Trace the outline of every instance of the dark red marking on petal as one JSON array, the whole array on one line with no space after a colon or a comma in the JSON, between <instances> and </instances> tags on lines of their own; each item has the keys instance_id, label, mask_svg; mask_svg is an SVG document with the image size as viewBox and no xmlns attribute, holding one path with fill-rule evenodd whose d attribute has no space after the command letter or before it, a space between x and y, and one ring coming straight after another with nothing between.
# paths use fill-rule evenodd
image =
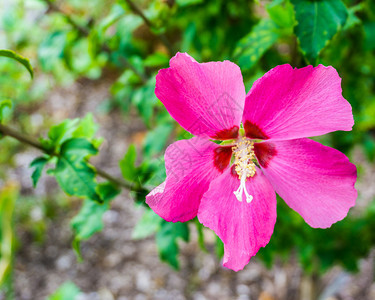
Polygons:
<instances>
[{"instance_id":1,"label":"dark red marking on petal","mask_svg":"<svg viewBox=\"0 0 375 300\"><path fill-rule=\"evenodd\" d=\"M225 129L220 131L215 134L217 135L210 137L213 139L220 140L224 140L235 139L238 137L239 127L237 126L233 126L233 127L229 129Z\"/></svg>"},{"instance_id":2,"label":"dark red marking on petal","mask_svg":"<svg viewBox=\"0 0 375 300\"><path fill-rule=\"evenodd\" d=\"M233 164L231 168L231 175L236 178L239 179L239 176L236 170L235 169L235 164Z\"/></svg>"},{"instance_id":3,"label":"dark red marking on petal","mask_svg":"<svg viewBox=\"0 0 375 300\"><path fill-rule=\"evenodd\" d=\"M224 147L219 147L214 150L214 164L217 169L221 172L222 172L226 169L230 162L232 154L232 146L222 146Z\"/></svg>"},{"instance_id":4,"label":"dark red marking on petal","mask_svg":"<svg viewBox=\"0 0 375 300\"><path fill-rule=\"evenodd\" d=\"M255 124L249 121L245 121L244 126L245 133L246 137L254 139L259 139L266 140L270 138Z\"/></svg>"},{"instance_id":5,"label":"dark red marking on petal","mask_svg":"<svg viewBox=\"0 0 375 300\"><path fill-rule=\"evenodd\" d=\"M269 164L269 163L277 153L276 146L275 148L274 144L268 143L255 143L254 146L254 152L257 158L259 163L263 168L267 168Z\"/></svg>"}]
</instances>

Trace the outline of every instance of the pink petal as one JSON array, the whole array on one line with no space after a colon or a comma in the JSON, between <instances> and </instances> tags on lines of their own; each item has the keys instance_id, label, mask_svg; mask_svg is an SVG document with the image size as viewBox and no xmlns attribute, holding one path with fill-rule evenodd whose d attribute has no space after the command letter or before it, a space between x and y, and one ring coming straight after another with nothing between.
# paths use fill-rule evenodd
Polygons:
<instances>
[{"instance_id":1,"label":"pink petal","mask_svg":"<svg viewBox=\"0 0 375 300\"><path fill-rule=\"evenodd\" d=\"M294 69L289 65L280 65L267 72L264 76L256 81L246 98L244 114L242 120L247 136L252 138L271 139L291 139L321 135L330 132L338 130L350 131L354 123L350 104L342 97L341 80L336 70L332 67L327 67L320 65L314 68L310 66L299 69Z\"/></svg>"},{"instance_id":2,"label":"pink petal","mask_svg":"<svg viewBox=\"0 0 375 300\"><path fill-rule=\"evenodd\" d=\"M146 202L151 208L156 213L167 221L178 222L176 221L184 222L194 218L197 214L198 209L202 196L208 189L210 182L221 174L228 167L232 153L231 147L222 147L208 140L197 137L193 138L194 139L177 141L168 147L165 154L165 161L167 177L166 181L152 191L146 197Z\"/></svg>"},{"instance_id":3,"label":"pink petal","mask_svg":"<svg viewBox=\"0 0 375 300\"><path fill-rule=\"evenodd\" d=\"M334 223L344 218L347 214L350 208L354 206L357 195L357 191L354 187L356 180L356 168L344 154L335 149L320 144L307 138L293 140L261 143L261 149L255 149L256 155L264 173L277 192L292 209L299 213L310 226L314 227L325 228L329 227Z\"/></svg>"},{"instance_id":4,"label":"pink petal","mask_svg":"<svg viewBox=\"0 0 375 300\"><path fill-rule=\"evenodd\" d=\"M253 200L249 204L243 198L242 202L238 201L233 192L239 187L240 181L232 168L226 170L223 174L212 182L209 189L204 195L201 201L198 214L198 218L201 223L215 231L224 244L224 256L223 265L236 271L241 270L258 251L262 247L267 245L273 232L274 225L276 220L276 198L274 190L259 168L254 176L247 179L246 185L247 191L253 196Z\"/></svg>"},{"instance_id":5,"label":"pink petal","mask_svg":"<svg viewBox=\"0 0 375 300\"><path fill-rule=\"evenodd\" d=\"M198 63L186 53L177 53L170 61L170 68L160 70L156 78L156 87L155 92L157 97L159 98L173 118L185 129L195 135L219 139L229 139L236 138L238 134L238 129L241 119L246 95L241 72L238 66L228 61L218 62Z\"/></svg>"}]
</instances>

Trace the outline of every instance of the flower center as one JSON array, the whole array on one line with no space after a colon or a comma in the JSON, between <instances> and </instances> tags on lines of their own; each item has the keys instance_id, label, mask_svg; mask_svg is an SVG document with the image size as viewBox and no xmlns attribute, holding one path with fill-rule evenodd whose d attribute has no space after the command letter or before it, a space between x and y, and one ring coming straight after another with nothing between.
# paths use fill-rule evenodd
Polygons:
<instances>
[{"instance_id":1,"label":"flower center","mask_svg":"<svg viewBox=\"0 0 375 300\"><path fill-rule=\"evenodd\" d=\"M245 193L247 203L251 203L253 196L248 193L246 187L246 181L248 177L254 177L256 170L255 165L253 160L255 159L254 148L254 141L249 140L244 136L232 149L234 154L235 160L234 159L235 170L239 177L240 181L240 185L238 189L232 193L237 197L238 201L242 202L243 193Z\"/></svg>"}]
</instances>

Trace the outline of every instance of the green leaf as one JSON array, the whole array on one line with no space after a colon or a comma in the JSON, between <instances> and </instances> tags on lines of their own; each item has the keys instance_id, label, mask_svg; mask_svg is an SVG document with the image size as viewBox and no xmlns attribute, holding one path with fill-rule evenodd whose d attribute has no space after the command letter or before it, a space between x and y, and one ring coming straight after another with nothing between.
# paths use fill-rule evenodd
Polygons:
<instances>
[{"instance_id":1,"label":"green leaf","mask_svg":"<svg viewBox=\"0 0 375 300\"><path fill-rule=\"evenodd\" d=\"M71 226L75 233L75 239L79 241L83 240L87 240L94 234L102 230L104 226L102 219L103 214L110 208L108 202L98 203L89 199L85 199L81 208L78 214L73 218L71 222Z\"/></svg>"},{"instance_id":2,"label":"green leaf","mask_svg":"<svg viewBox=\"0 0 375 300\"><path fill-rule=\"evenodd\" d=\"M158 101L155 95L155 78L153 75L146 84L139 88L135 90L132 96L131 101L138 109L140 115L146 124L150 124L150 121L153 114L153 108Z\"/></svg>"},{"instance_id":3,"label":"green leaf","mask_svg":"<svg viewBox=\"0 0 375 300\"><path fill-rule=\"evenodd\" d=\"M277 40L279 36L276 24L272 20L268 19L262 19L259 23L254 26L251 32L240 40L237 45L235 49L234 54L237 58L239 66L244 70L248 70L252 68L263 55Z\"/></svg>"},{"instance_id":4,"label":"green leaf","mask_svg":"<svg viewBox=\"0 0 375 300\"><path fill-rule=\"evenodd\" d=\"M205 245L204 238L204 234L203 230L204 226L198 220L198 218L196 218L195 217L194 222L196 226L198 237L198 243L200 247L201 250L205 252L208 252L207 247Z\"/></svg>"},{"instance_id":5,"label":"green leaf","mask_svg":"<svg viewBox=\"0 0 375 300\"><path fill-rule=\"evenodd\" d=\"M320 52L329 42L332 38L344 25L348 16L347 9L341 0L291 0L293 4L298 24L295 28L295 33L299 40L302 50L306 57L310 62L314 62Z\"/></svg>"},{"instance_id":6,"label":"green leaf","mask_svg":"<svg viewBox=\"0 0 375 300\"><path fill-rule=\"evenodd\" d=\"M179 252L179 248L177 243L177 239L180 238L187 242L189 239L189 229L186 223L179 223L181 222L173 223L164 221L162 224L161 229L157 232L156 237L156 241L159 253L161 260L166 262L172 266L173 268L178 269L179 267L179 263L177 257Z\"/></svg>"},{"instance_id":7,"label":"green leaf","mask_svg":"<svg viewBox=\"0 0 375 300\"><path fill-rule=\"evenodd\" d=\"M73 218L71 222L71 226L74 232L75 237L73 242L73 246L79 258L81 257L80 252L80 242L83 240L87 240L93 235L98 232L102 230L104 226L102 219L103 215L110 207L109 203L113 199L120 193L120 190L111 183L107 182L108 183L102 183L97 185L97 192L103 200L102 204L89 199L85 199L81 208L78 214Z\"/></svg>"},{"instance_id":8,"label":"green leaf","mask_svg":"<svg viewBox=\"0 0 375 300\"><path fill-rule=\"evenodd\" d=\"M148 210L145 210L140 220L136 225L132 233L132 238L135 239L142 239L150 236L156 232L160 227L163 220L161 217L160 217L150 209L146 209Z\"/></svg>"},{"instance_id":9,"label":"green leaf","mask_svg":"<svg viewBox=\"0 0 375 300\"><path fill-rule=\"evenodd\" d=\"M33 78L33 69L28 59L18 54L11 50L0 50L0 56L7 57L15 60L22 64L28 71L30 74L31 78Z\"/></svg>"},{"instance_id":10,"label":"green leaf","mask_svg":"<svg viewBox=\"0 0 375 300\"><path fill-rule=\"evenodd\" d=\"M158 52L150 55L144 60L144 66L149 67L158 67L168 65L169 59L169 58L166 54Z\"/></svg>"},{"instance_id":11,"label":"green leaf","mask_svg":"<svg viewBox=\"0 0 375 300\"><path fill-rule=\"evenodd\" d=\"M135 182L137 179L137 168L135 167L136 155L136 149L134 145L133 144L129 146L128 150L123 159L119 161L119 165L122 173L122 176L127 180Z\"/></svg>"},{"instance_id":12,"label":"green leaf","mask_svg":"<svg viewBox=\"0 0 375 300\"><path fill-rule=\"evenodd\" d=\"M51 295L46 299L51 300L73 300L78 299L78 295L80 294L80 290L73 282L69 281L68 281L63 284Z\"/></svg>"},{"instance_id":13,"label":"green leaf","mask_svg":"<svg viewBox=\"0 0 375 300\"><path fill-rule=\"evenodd\" d=\"M36 187L39 180L42 174L43 169L47 163L48 161L48 159L44 157L38 157L31 162L30 167L33 168L34 168L34 170L31 176L34 188Z\"/></svg>"},{"instance_id":14,"label":"green leaf","mask_svg":"<svg viewBox=\"0 0 375 300\"><path fill-rule=\"evenodd\" d=\"M114 185L110 182L104 182L106 183L101 183L97 185L96 190L101 199L103 199L104 202L113 200L121 191L118 187Z\"/></svg>"},{"instance_id":15,"label":"green leaf","mask_svg":"<svg viewBox=\"0 0 375 300\"><path fill-rule=\"evenodd\" d=\"M2 123L6 115L7 110L9 110L11 109L13 105L12 101L7 99L8 100L1 100L0 103L0 123Z\"/></svg>"},{"instance_id":16,"label":"green leaf","mask_svg":"<svg viewBox=\"0 0 375 300\"><path fill-rule=\"evenodd\" d=\"M176 0L177 5L183 7L183 6L187 6L201 3L204 1L202 0Z\"/></svg>"},{"instance_id":17,"label":"green leaf","mask_svg":"<svg viewBox=\"0 0 375 300\"><path fill-rule=\"evenodd\" d=\"M83 138L92 139L95 135L98 129L98 125L94 122L93 115L89 112L84 118L79 121L78 125L75 129L72 134L72 137L79 138Z\"/></svg>"},{"instance_id":18,"label":"green leaf","mask_svg":"<svg viewBox=\"0 0 375 300\"><path fill-rule=\"evenodd\" d=\"M295 24L295 20L293 6L289 1L281 0L277 0L270 3L270 4L266 6L267 11L270 16L270 17L275 24L282 28L292 28Z\"/></svg>"},{"instance_id":19,"label":"green leaf","mask_svg":"<svg viewBox=\"0 0 375 300\"><path fill-rule=\"evenodd\" d=\"M217 235L216 237L215 252L217 257L220 259L224 256L224 245L220 238Z\"/></svg>"},{"instance_id":20,"label":"green leaf","mask_svg":"<svg viewBox=\"0 0 375 300\"><path fill-rule=\"evenodd\" d=\"M356 15L357 12L362 11L364 7L363 3L360 3L356 5L349 8L348 9L348 17L344 27L344 30L347 30L361 23L361 21Z\"/></svg>"},{"instance_id":21,"label":"green leaf","mask_svg":"<svg viewBox=\"0 0 375 300\"><path fill-rule=\"evenodd\" d=\"M61 145L61 149L55 169L50 172L54 175L61 188L69 195L72 195L80 197L85 197L97 201L102 201L96 191L96 186L95 177L96 173L94 169L88 164L87 159L89 156L97 154L98 150L87 140L80 138L73 138L66 141Z\"/></svg>"},{"instance_id":22,"label":"green leaf","mask_svg":"<svg viewBox=\"0 0 375 300\"><path fill-rule=\"evenodd\" d=\"M164 123L166 124L161 124L151 131L149 131L146 137L144 144L144 148L143 148L145 156L150 157L153 155L160 153L164 148L169 137L173 129L173 124L169 123Z\"/></svg>"},{"instance_id":23,"label":"green leaf","mask_svg":"<svg viewBox=\"0 0 375 300\"><path fill-rule=\"evenodd\" d=\"M18 187L15 183L7 183L0 188L0 288L3 283L7 281L11 272L12 266L12 262L14 242L13 214L16 200L18 196Z\"/></svg>"},{"instance_id":24,"label":"green leaf","mask_svg":"<svg viewBox=\"0 0 375 300\"><path fill-rule=\"evenodd\" d=\"M79 119L67 119L65 120L59 124L55 125L51 127L48 133L48 137L50 141L46 140L44 141L49 143L50 147L53 147L57 149L61 145L67 140L71 138L72 138L73 132L76 130L79 123Z\"/></svg>"}]
</instances>

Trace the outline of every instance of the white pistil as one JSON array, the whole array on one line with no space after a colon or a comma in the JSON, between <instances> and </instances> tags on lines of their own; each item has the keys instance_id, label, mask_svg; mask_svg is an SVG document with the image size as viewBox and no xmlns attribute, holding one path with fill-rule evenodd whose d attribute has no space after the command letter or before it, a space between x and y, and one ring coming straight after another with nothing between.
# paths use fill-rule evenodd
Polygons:
<instances>
[{"instance_id":1,"label":"white pistil","mask_svg":"<svg viewBox=\"0 0 375 300\"><path fill-rule=\"evenodd\" d=\"M255 156L253 148L254 143L252 141L248 140L244 137L241 141L237 143L237 145L232 148L235 158L234 165L235 163L235 170L239 177L240 181L240 185L238 189L232 193L237 197L238 201L242 202L242 196L244 192L246 197L246 202L249 203L253 200L253 196L248 193L246 187L246 181L248 177L253 177L256 171L254 162Z\"/></svg>"},{"instance_id":2,"label":"white pistil","mask_svg":"<svg viewBox=\"0 0 375 300\"><path fill-rule=\"evenodd\" d=\"M243 192L245 192L246 200L247 203L249 203L253 200L253 196L248 193L246 187L246 181L247 177L244 175L242 175L241 182L239 188L235 191L233 192L236 197L238 201L242 202L242 196Z\"/></svg>"}]
</instances>

